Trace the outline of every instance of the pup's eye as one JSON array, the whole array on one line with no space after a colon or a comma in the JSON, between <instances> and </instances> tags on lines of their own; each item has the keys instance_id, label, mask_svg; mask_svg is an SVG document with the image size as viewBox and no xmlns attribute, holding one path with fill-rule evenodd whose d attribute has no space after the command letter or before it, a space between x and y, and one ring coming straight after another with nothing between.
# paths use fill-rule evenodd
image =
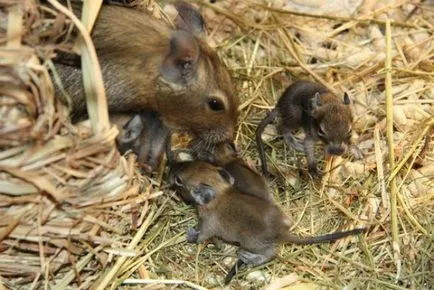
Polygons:
<instances>
[{"instance_id":1,"label":"pup's eye","mask_svg":"<svg viewBox=\"0 0 434 290\"><path fill-rule=\"evenodd\" d=\"M234 143L233 142L229 142L228 145L230 149L231 150L233 151L231 152L237 153L237 149Z\"/></svg>"},{"instance_id":2,"label":"pup's eye","mask_svg":"<svg viewBox=\"0 0 434 290\"><path fill-rule=\"evenodd\" d=\"M176 176L175 179L175 184L178 186L182 186L183 182L182 178L178 176Z\"/></svg>"},{"instance_id":3,"label":"pup's eye","mask_svg":"<svg viewBox=\"0 0 434 290\"><path fill-rule=\"evenodd\" d=\"M223 111L225 109L224 105L222 101L216 98L210 98L208 102L208 105L211 110L216 111Z\"/></svg>"},{"instance_id":4,"label":"pup's eye","mask_svg":"<svg viewBox=\"0 0 434 290\"><path fill-rule=\"evenodd\" d=\"M321 136L325 136L325 132L322 127L321 125L318 129L318 135Z\"/></svg>"}]
</instances>

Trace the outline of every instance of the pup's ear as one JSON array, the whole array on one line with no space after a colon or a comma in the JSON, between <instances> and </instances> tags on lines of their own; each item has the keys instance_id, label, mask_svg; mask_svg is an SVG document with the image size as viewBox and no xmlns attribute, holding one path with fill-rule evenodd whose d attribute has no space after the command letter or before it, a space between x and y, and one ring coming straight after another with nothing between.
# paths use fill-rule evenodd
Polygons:
<instances>
[{"instance_id":1,"label":"pup's ear","mask_svg":"<svg viewBox=\"0 0 434 290\"><path fill-rule=\"evenodd\" d=\"M229 147L232 152L233 153L237 154L239 153L235 144L233 141L227 143L228 149Z\"/></svg>"},{"instance_id":2,"label":"pup's ear","mask_svg":"<svg viewBox=\"0 0 434 290\"><path fill-rule=\"evenodd\" d=\"M195 35L196 37L203 38L206 36L206 25L204 20L201 14L189 3L182 1L177 1L174 5L178 12L178 15L175 20L176 27L179 29L188 31Z\"/></svg>"},{"instance_id":3,"label":"pup's ear","mask_svg":"<svg viewBox=\"0 0 434 290\"><path fill-rule=\"evenodd\" d=\"M221 177L228 182L231 186L233 185L235 181L233 176L226 170L222 168L221 167L218 171Z\"/></svg>"},{"instance_id":4,"label":"pup's ear","mask_svg":"<svg viewBox=\"0 0 434 290\"><path fill-rule=\"evenodd\" d=\"M344 94L344 98L343 102L345 105L349 105L351 102L351 101L346 91Z\"/></svg>"},{"instance_id":5,"label":"pup's ear","mask_svg":"<svg viewBox=\"0 0 434 290\"><path fill-rule=\"evenodd\" d=\"M317 108L321 106L321 104L320 93L318 92L317 91L311 101L312 110L316 110Z\"/></svg>"},{"instance_id":6,"label":"pup's ear","mask_svg":"<svg viewBox=\"0 0 434 290\"><path fill-rule=\"evenodd\" d=\"M215 189L211 186L207 184L201 183L193 190L193 191L192 195L196 202L202 205L209 203L211 200L215 198L216 194Z\"/></svg>"},{"instance_id":7,"label":"pup's ear","mask_svg":"<svg viewBox=\"0 0 434 290\"><path fill-rule=\"evenodd\" d=\"M125 144L133 141L139 137L142 132L144 128L144 124L142 119L140 115L137 114L132 118L123 126L124 132L123 136L119 139L121 144Z\"/></svg>"},{"instance_id":8,"label":"pup's ear","mask_svg":"<svg viewBox=\"0 0 434 290\"><path fill-rule=\"evenodd\" d=\"M197 62L199 55L199 47L197 41L191 33L179 30L175 32L170 41L170 52L159 69L162 76L166 81L182 85L186 84L195 77L197 70Z\"/></svg>"}]
</instances>

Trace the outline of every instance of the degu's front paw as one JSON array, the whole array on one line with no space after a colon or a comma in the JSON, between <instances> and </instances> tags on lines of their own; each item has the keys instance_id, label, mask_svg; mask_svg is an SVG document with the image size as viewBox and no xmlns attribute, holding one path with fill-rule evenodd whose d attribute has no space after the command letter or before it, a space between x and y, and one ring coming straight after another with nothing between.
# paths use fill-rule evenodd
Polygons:
<instances>
[{"instance_id":1,"label":"degu's front paw","mask_svg":"<svg viewBox=\"0 0 434 290\"><path fill-rule=\"evenodd\" d=\"M364 156L361 150L355 145L351 145L349 148L349 152L351 156L352 156L357 160L361 160L365 157Z\"/></svg>"},{"instance_id":2,"label":"degu's front paw","mask_svg":"<svg viewBox=\"0 0 434 290\"><path fill-rule=\"evenodd\" d=\"M320 179L321 178L323 174L321 170L318 169L316 165L309 165L308 168L309 173L312 177L312 178L316 179Z\"/></svg>"},{"instance_id":3,"label":"degu's front paw","mask_svg":"<svg viewBox=\"0 0 434 290\"><path fill-rule=\"evenodd\" d=\"M188 228L187 233L187 242L190 243L197 243L199 235L199 231L193 228Z\"/></svg>"}]
</instances>

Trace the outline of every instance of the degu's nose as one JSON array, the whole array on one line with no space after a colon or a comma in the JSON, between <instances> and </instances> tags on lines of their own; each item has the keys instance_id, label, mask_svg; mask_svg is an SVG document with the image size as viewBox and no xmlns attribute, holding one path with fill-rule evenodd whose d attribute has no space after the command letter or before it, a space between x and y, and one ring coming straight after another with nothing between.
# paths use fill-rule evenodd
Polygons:
<instances>
[{"instance_id":1,"label":"degu's nose","mask_svg":"<svg viewBox=\"0 0 434 290\"><path fill-rule=\"evenodd\" d=\"M345 148L343 146L335 145L329 145L327 148L327 150L328 154L333 155L341 155L345 152Z\"/></svg>"}]
</instances>

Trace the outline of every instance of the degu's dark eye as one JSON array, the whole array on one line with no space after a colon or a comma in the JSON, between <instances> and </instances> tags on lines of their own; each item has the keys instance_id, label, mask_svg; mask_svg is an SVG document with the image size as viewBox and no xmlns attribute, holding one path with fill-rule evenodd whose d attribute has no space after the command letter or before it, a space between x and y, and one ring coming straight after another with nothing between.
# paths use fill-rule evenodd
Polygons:
<instances>
[{"instance_id":1,"label":"degu's dark eye","mask_svg":"<svg viewBox=\"0 0 434 290\"><path fill-rule=\"evenodd\" d=\"M318 129L318 135L321 136L325 136L325 132L322 127L321 125Z\"/></svg>"},{"instance_id":2,"label":"degu's dark eye","mask_svg":"<svg viewBox=\"0 0 434 290\"><path fill-rule=\"evenodd\" d=\"M182 178L179 176L175 176L175 184L178 186L182 186L183 182Z\"/></svg>"},{"instance_id":3,"label":"degu's dark eye","mask_svg":"<svg viewBox=\"0 0 434 290\"><path fill-rule=\"evenodd\" d=\"M208 105L210 109L217 112L219 111L223 111L225 108L224 104L220 99L214 98L210 98L208 101Z\"/></svg>"}]
</instances>

